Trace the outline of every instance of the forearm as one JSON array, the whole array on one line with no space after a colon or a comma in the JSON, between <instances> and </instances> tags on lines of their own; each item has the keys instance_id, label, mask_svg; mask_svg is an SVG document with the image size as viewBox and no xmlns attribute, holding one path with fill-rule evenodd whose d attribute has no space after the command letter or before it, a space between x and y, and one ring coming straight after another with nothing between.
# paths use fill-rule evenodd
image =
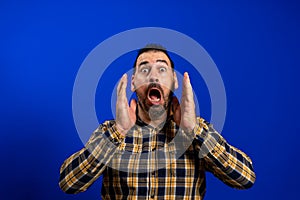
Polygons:
<instances>
[{"instance_id":1,"label":"forearm","mask_svg":"<svg viewBox=\"0 0 300 200\"><path fill-rule=\"evenodd\" d=\"M60 172L60 180L59 185L62 190L67 193L77 193L85 191L102 173L106 168L106 167L113 157L121 140L116 133L114 125L106 123L108 124L100 125L98 129L94 132L84 148L79 151L75 153L67 159L65 161L61 167Z\"/></svg>"},{"instance_id":2,"label":"forearm","mask_svg":"<svg viewBox=\"0 0 300 200\"><path fill-rule=\"evenodd\" d=\"M197 119L198 123L195 129L196 134L196 138L198 145L199 156L204 158L206 165L206 169L211 172L217 177L229 186L240 189L246 189L251 187L254 183L256 178L251 159L243 152L236 148L228 144L226 141L210 124L203 122L203 120Z\"/></svg>"},{"instance_id":3,"label":"forearm","mask_svg":"<svg viewBox=\"0 0 300 200\"><path fill-rule=\"evenodd\" d=\"M101 174L105 167L105 166L98 163L97 159L93 158L88 149L84 148L77 152L71 156L65 161L61 167L60 172L60 178L59 185L62 190L67 193L73 194L85 191Z\"/></svg>"}]
</instances>

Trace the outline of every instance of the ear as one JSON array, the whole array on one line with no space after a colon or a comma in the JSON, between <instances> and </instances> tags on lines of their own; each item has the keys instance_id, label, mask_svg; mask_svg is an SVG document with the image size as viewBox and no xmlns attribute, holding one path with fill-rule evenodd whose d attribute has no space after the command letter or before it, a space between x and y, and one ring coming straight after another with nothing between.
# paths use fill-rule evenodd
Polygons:
<instances>
[{"instance_id":1,"label":"ear","mask_svg":"<svg viewBox=\"0 0 300 200\"><path fill-rule=\"evenodd\" d=\"M178 87L178 81L177 76L175 71L173 71L174 85L174 89L177 89Z\"/></svg>"},{"instance_id":2,"label":"ear","mask_svg":"<svg viewBox=\"0 0 300 200\"><path fill-rule=\"evenodd\" d=\"M132 75L131 80L131 91L134 92L135 90L134 79L134 75Z\"/></svg>"}]
</instances>

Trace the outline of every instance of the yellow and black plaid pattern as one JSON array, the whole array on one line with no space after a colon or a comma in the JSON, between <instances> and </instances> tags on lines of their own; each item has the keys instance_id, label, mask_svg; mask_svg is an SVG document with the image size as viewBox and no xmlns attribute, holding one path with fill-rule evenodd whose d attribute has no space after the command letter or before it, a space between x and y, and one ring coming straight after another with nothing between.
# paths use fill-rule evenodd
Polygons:
<instances>
[{"instance_id":1,"label":"yellow and black plaid pattern","mask_svg":"<svg viewBox=\"0 0 300 200\"><path fill-rule=\"evenodd\" d=\"M107 121L99 126L92 135L85 147L65 160L61 168L59 184L62 190L68 193L76 193L84 191L103 173L102 199L203 199L205 194L206 187L205 172L207 171L211 172L222 181L232 187L240 189L250 188L253 184L255 180L255 175L250 158L243 152L228 144L222 136L214 130L212 126L201 118L197 118L197 124L192 134L186 134L192 137L192 142L181 154L179 149L185 147L178 143L181 139L174 143L174 139L177 134L185 134L176 124L171 117L161 129L156 129L138 120L136 126L124 137L117 131L114 121Z\"/></svg>"}]
</instances>

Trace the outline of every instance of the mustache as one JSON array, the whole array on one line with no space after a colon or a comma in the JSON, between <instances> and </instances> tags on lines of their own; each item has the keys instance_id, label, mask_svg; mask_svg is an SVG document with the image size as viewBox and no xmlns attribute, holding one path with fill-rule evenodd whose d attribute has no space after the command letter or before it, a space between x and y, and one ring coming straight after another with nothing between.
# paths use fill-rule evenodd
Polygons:
<instances>
[{"instance_id":1,"label":"mustache","mask_svg":"<svg viewBox=\"0 0 300 200\"><path fill-rule=\"evenodd\" d=\"M160 84L158 83L150 83L147 88L147 94L151 88L157 88L159 91L160 89L160 91L162 95L163 96L164 96L164 92Z\"/></svg>"}]
</instances>

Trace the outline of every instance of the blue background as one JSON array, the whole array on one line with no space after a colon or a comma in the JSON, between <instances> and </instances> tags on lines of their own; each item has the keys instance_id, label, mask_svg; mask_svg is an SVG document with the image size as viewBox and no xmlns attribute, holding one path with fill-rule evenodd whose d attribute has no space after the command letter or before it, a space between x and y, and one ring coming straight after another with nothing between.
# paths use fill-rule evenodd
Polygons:
<instances>
[{"instance_id":1,"label":"blue background","mask_svg":"<svg viewBox=\"0 0 300 200\"><path fill-rule=\"evenodd\" d=\"M211 200L224 198L233 200L248 199L296 199L299 185L299 130L299 83L300 7L297 1L270 0L202 1L90 1L27 1L1 0L0 5L0 52L1 130L0 199L22 199L26 200L51 199L100 199L101 178L87 192L76 195L68 195L61 192L58 186L59 170L61 164L70 154L80 149L83 145L77 133L72 117L72 91L75 78L80 65L91 50L110 36L129 29L150 26L163 27L179 31L193 38L205 48L217 65L224 81L227 95L227 116L222 135L232 144L242 149L252 158L257 175L257 181L252 189L241 191L230 188L209 174L206 199ZM110 100L103 100L99 93L104 87L100 81L96 98L96 104L99 121L111 118L112 112L106 108ZM127 61L135 56L133 52L123 59L130 64L122 65L119 59L106 72L108 76L121 76L122 72L130 69L131 63ZM204 99L202 114L205 118L210 116L209 102ZM202 84L203 94L198 94L206 100L210 97Z\"/></svg>"}]
</instances>

